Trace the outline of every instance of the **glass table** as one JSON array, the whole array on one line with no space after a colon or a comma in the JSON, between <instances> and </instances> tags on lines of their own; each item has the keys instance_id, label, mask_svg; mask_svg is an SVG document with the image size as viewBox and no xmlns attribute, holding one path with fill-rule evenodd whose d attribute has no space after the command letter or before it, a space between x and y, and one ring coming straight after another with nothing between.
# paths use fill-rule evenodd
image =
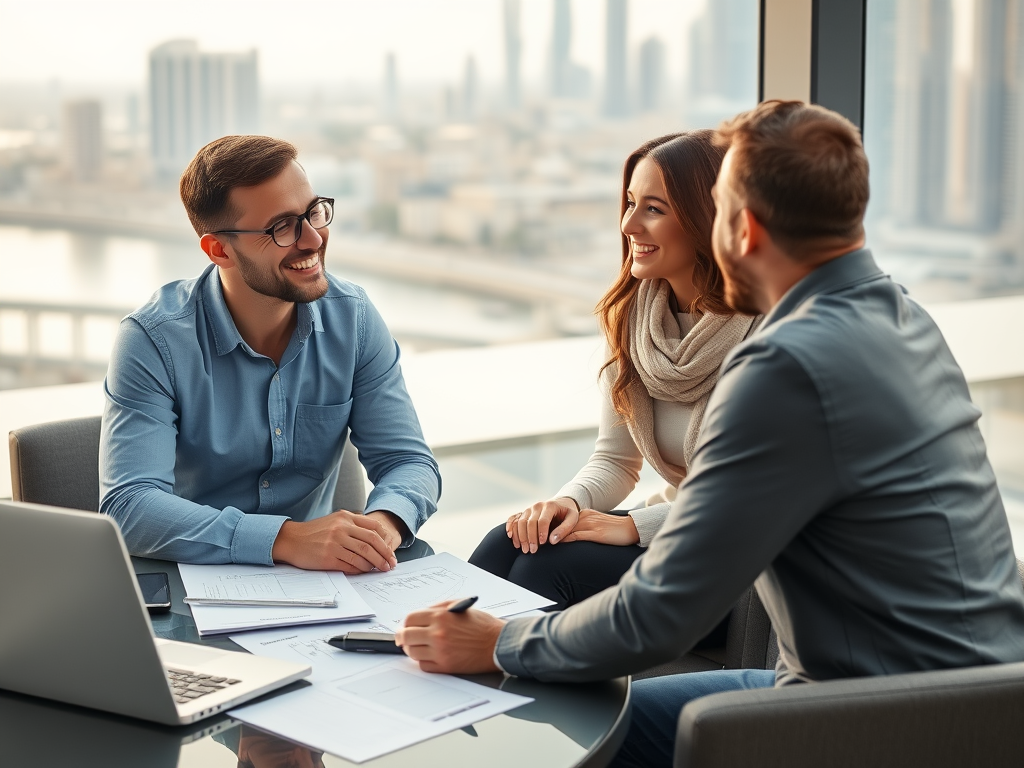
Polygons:
<instances>
[{"instance_id":1,"label":"glass table","mask_svg":"<svg viewBox=\"0 0 1024 768\"><path fill-rule=\"evenodd\" d=\"M7 765L31 765L43 768L101 768L231 768L235 766L308 768L355 765L341 758L321 753L242 724L225 714L190 726L172 728L0 690L0 763ZM606 766L622 743L629 721L629 678L589 684L546 684L495 674L468 678L482 684L534 698L531 704L362 764L376 768L410 766L421 768L485 765L495 768L529 765L535 767ZM155 633L164 638L241 650L226 637L199 638L187 606L182 603L184 591L175 564L133 557L136 573L164 571L171 582L172 611L151 617ZM290 687L269 695L286 695Z\"/></svg>"}]
</instances>

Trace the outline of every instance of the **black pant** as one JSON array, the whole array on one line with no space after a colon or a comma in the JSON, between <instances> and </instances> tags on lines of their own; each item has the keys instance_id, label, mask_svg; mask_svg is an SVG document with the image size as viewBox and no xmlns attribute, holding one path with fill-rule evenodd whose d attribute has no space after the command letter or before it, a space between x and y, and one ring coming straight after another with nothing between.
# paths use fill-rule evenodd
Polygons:
<instances>
[{"instance_id":1,"label":"black pant","mask_svg":"<svg viewBox=\"0 0 1024 768\"><path fill-rule=\"evenodd\" d=\"M470 558L470 563L554 601L556 605L548 610L562 610L614 585L644 551L641 546L618 546L589 542L573 542L554 545L546 544L539 547L536 553L526 554L514 546L503 524L491 529Z\"/></svg>"},{"instance_id":2,"label":"black pant","mask_svg":"<svg viewBox=\"0 0 1024 768\"><path fill-rule=\"evenodd\" d=\"M545 610L562 610L616 584L645 549L637 545L619 546L590 542L573 542L554 545L546 544L539 547L536 553L524 554L521 549L515 547L506 533L505 524L500 524L487 534L471 556L469 563L554 601L555 605ZM728 628L729 615L714 630L696 644L695 648L724 647ZM625 514L618 510L612 514Z\"/></svg>"}]
</instances>

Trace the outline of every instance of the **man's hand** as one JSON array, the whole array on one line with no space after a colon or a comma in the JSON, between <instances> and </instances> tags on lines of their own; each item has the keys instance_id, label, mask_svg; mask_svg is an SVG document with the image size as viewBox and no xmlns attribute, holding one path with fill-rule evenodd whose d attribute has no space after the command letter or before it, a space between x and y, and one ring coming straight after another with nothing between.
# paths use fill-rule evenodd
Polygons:
<instances>
[{"instance_id":1,"label":"man's hand","mask_svg":"<svg viewBox=\"0 0 1024 768\"><path fill-rule=\"evenodd\" d=\"M388 532L380 521L368 515L341 510L329 515L306 522L286 521L279 532L272 549L272 557L277 562L289 563L303 569L320 570L338 570L350 575L367 572L375 568L382 571L388 571L397 564L393 548L387 543Z\"/></svg>"},{"instance_id":2,"label":"man's hand","mask_svg":"<svg viewBox=\"0 0 1024 768\"><path fill-rule=\"evenodd\" d=\"M567 496L536 503L523 512L511 516L506 523L506 532L516 548L521 548L524 553L536 553L540 545L549 542L555 544L572 531L578 520L579 512L576 502ZM551 528L552 524L557 526L552 532Z\"/></svg>"},{"instance_id":3,"label":"man's hand","mask_svg":"<svg viewBox=\"0 0 1024 768\"><path fill-rule=\"evenodd\" d=\"M378 521L381 525L385 532L384 539L393 552L397 550L401 544L408 529L404 521L392 512L381 510L366 512L366 517Z\"/></svg>"},{"instance_id":4,"label":"man's hand","mask_svg":"<svg viewBox=\"0 0 1024 768\"><path fill-rule=\"evenodd\" d=\"M626 546L638 544L640 540L638 531L632 518L628 515L620 516L604 513L591 509L582 509L579 514L579 519L574 529L562 539L563 542L582 541L588 541L618 546Z\"/></svg>"},{"instance_id":5,"label":"man's hand","mask_svg":"<svg viewBox=\"0 0 1024 768\"><path fill-rule=\"evenodd\" d=\"M413 612L406 617L404 627L396 633L396 643L402 647L406 655L418 662L424 672L471 674L500 671L493 659L498 638L505 622L484 612L470 609L462 613L450 613L447 609L457 601L452 600L441 603L424 610Z\"/></svg>"}]
</instances>

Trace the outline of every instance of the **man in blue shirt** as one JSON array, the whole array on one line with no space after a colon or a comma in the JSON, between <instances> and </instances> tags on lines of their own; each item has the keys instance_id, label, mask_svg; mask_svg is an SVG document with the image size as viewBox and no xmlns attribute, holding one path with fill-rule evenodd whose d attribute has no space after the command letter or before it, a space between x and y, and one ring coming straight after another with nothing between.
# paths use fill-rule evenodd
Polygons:
<instances>
[{"instance_id":1,"label":"man in blue shirt","mask_svg":"<svg viewBox=\"0 0 1024 768\"><path fill-rule=\"evenodd\" d=\"M118 521L131 553L191 563L288 563L304 568L361 572L394 567L396 549L413 543L416 530L435 511L441 485L437 465L425 442L401 373L398 347L362 288L328 275L323 267L334 201L315 195L290 143L262 136L228 136L203 147L180 178L181 200L212 264L198 278L168 284L120 325L108 371L100 450L101 511ZM330 508L345 440L348 433L374 486L363 513Z\"/></svg>"}]
</instances>

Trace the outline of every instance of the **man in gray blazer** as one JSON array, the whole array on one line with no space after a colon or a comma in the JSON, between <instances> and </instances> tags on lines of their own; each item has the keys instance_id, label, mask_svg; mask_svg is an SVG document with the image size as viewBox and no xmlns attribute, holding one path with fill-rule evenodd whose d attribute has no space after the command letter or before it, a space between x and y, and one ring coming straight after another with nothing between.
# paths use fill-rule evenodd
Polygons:
<instances>
[{"instance_id":1,"label":"man in gray blazer","mask_svg":"<svg viewBox=\"0 0 1024 768\"><path fill-rule=\"evenodd\" d=\"M758 333L731 352L710 402L694 460L665 525L647 551L617 585L563 612L504 622L478 611L451 615L443 606L409 615L398 641L427 671L476 672L498 669L543 680L586 681L636 672L677 656L715 626L746 587L754 581L779 636L780 654L777 670L722 671L656 678L635 683L632 727L615 765L671 765L677 714L693 698L719 691L1024 660L1024 595L1016 571L1008 524L963 375L931 318L878 268L864 244L863 217L868 200L868 163L855 127L836 113L797 102L767 102L721 126L718 139L729 148L716 184L715 256L725 276L727 301L742 312L767 315Z\"/></svg>"}]
</instances>

